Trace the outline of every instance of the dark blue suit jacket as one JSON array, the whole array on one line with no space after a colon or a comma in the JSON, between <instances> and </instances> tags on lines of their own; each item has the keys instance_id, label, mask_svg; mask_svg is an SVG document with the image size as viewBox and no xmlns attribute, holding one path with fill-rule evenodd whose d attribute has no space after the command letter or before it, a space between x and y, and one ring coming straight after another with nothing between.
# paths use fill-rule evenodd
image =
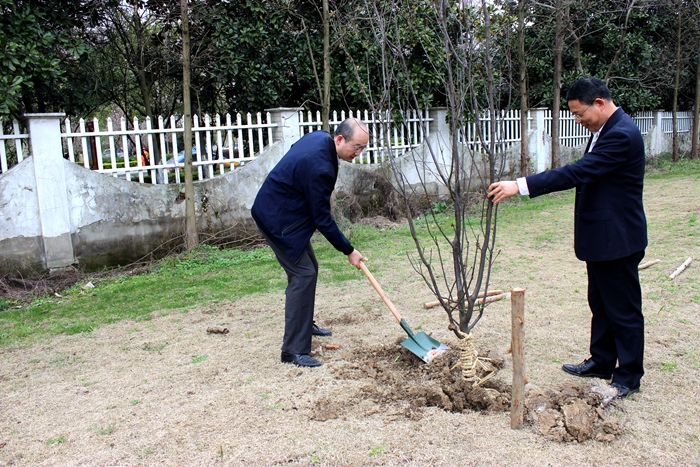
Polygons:
<instances>
[{"instance_id":1,"label":"dark blue suit jacket","mask_svg":"<svg viewBox=\"0 0 700 467\"><path fill-rule=\"evenodd\" d=\"M297 262L316 229L321 232L335 248L348 256L354 249L348 240L339 229L331 214L330 199L337 179L339 163L334 141L327 131L317 131L306 135L296 142L268 175L257 195L251 211L253 218L266 235L275 241L291 261Z\"/></svg>"},{"instance_id":2,"label":"dark blue suit jacket","mask_svg":"<svg viewBox=\"0 0 700 467\"><path fill-rule=\"evenodd\" d=\"M647 227L643 204L643 183L645 164L644 144L640 131L632 119L619 107L604 125L593 149L589 152L587 147L584 156L575 163L527 177L526 181L531 197L576 187L574 247L577 258L584 261L608 261L625 257L645 249L647 245Z\"/></svg>"}]
</instances>

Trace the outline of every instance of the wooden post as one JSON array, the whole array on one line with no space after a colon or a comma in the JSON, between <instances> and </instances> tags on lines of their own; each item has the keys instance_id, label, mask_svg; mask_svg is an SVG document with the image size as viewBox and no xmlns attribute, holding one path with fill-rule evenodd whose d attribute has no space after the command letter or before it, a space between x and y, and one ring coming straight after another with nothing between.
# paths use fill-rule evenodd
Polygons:
<instances>
[{"instance_id":1,"label":"wooden post","mask_svg":"<svg viewBox=\"0 0 700 467\"><path fill-rule=\"evenodd\" d=\"M525 380L524 357L523 345L524 341L524 299L525 289L519 288L515 288L511 290L511 317L512 327L511 346L513 362L513 376L512 391L511 414L511 429L518 429L522 427L524 419L524 392Z\"/></svg>"}]
</instances>

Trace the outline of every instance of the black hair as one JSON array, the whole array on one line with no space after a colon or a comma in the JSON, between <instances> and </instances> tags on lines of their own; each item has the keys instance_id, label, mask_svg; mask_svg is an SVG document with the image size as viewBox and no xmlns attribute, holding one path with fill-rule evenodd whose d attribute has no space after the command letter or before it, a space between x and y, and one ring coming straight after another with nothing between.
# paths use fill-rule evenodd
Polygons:
<instances>
[{"instance_id":1,"label":"black hair","mask_svg":"<svg viewBox=\"0 0 700 467\"><path fill-rule=\"evenodd\" d=\"M585 105L592 105L597 98L601 98L608 101L612 100L611 93L605 83L599 79L594 77L585 77L579 79L571 85L566 95L566 101L578 100Z\"/></svg>"}]
</instances>

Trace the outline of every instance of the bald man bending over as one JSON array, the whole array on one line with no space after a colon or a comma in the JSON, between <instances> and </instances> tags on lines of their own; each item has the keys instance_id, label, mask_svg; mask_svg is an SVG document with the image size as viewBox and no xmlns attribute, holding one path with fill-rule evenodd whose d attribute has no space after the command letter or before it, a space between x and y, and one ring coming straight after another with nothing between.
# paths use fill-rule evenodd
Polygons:
<instances>
[{"instance_id":1,"label":"bald man bending over","mask_svg":"<svg viewBox=\"0 0 700 467\"><path fill-rule=\"evenodd\" d=\"M310 240L316 229L338 250L348 256L349 263L358 268L363 258L339 229L331 214L330 200L337 178L340 160L351 162L367 147L369 135L366 125L360 119L350 118L340 123L332 137L327 131L318 131L307 134L295 143L268 175L257 195L252 210L252 216L261 232L269 244L288 277L285 306L285 329L280 361L303 367L317 367L323 364L310 356L312 335L330 336L332 332L317 327L313 321L318 265Z\"/></svg>"}]
</instances>

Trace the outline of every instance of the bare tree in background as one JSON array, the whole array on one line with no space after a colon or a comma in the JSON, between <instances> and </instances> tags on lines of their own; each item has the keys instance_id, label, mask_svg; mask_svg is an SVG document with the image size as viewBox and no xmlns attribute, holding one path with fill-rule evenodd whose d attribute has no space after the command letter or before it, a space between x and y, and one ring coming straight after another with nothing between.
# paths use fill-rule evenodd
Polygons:
<instances>
[{"instance_id":1,"label":"bare tree in background","mask_svg":"<svg viewBox=\"0 0 700 467\"><path fill-rule=\"evenodd\" d=\"M520 170L520 176L525 177L530 174L528 113L529 105L528 100L527 77L527 63L525 49L525 0L518 0L518 54L519 76L520 118L521 149Z\"/></svg>"},{"instance_id":2,"label":"bare tree in background","mask_svg":"<svg viewBox=\"0 0 700 467\"><path fill-rule=\"evenodd\" d=\"M295 11L292 3L287 5L290 14L299 17L302 23L303 30L308 50L311 66L316 83L321 111L322 129L330 132L330 116L331 98L330 94L331 80L331 59L330 22L330 11L329 0L322 0L319 13L321 18L321 25L323 33L322 61L323 67L323 82L322 84L319 77L308 27L302 14Z\"/></svg>"},{"instance_id":3,"label":"bare tree in background","mask_svg":"<svg viewBox=\"0 0 700 467\"><path fill-rule=\"evenodd\" d=\"M185 156L184 167L186 215L186 221L185 244L187 251L191 250L199 244L194 201L194 193L192 173L192 116L190 92L191 71L190 62L190 41L188 0L180 0L181 15L182 19L183 61L183 108L184 131L183 135Z\"/></svg>"},{"instance_id":4,"label":"bare tree in background","mask_svg":"<svg viewBox=\"0 0 700 467\"><path fill-rule=\"evenodd\" d=\"M426 59L440 77L446 101L450 139L446 141L431 137L405 159L387 158L393 183L403 203L415 246L415 254L409 256L412 265L438 300L447 315L449 327L460 340L462 372L467 380L476 381L479 361L470 334L484 314L485 305L477 296L488 291L491 267L495 256L496 208L485 196L488 186L499 179L505 167L505 146L503 142L501 112L497 108L499 84L493 58L499 51L494 49L492 21L499 17L485 0L477 6L443 0L416 2L366 0L357 18L337 26L340 33L350 31L355 23L370 29L378 46L377 62L381 64L382 91L367 96L375 115L400 117L410 109L421 109L409 75L408 59L416 48L426 51ZM428 209L418 221L411 202L427 198L429 175L437 181L453 209L447 220L435 209ZM412 183L407 179L401 163L414 167L421 181ZM429 239L418 235L418 222L424 222ZM392 133L386 122L380 132L387 139ZM468 143L468 131L476 131L476 143ZM365 77L358 76L359 82L367 87ZM422 130L426 133L428 122L422 121Z\"/></svg>"},{"instance_id":5,"label":"bare tree in background","mask_svg":"<svg viewBox=\"0 0 700 467\"><path fill-rule=\"evenodd\" d=\"M678 99L680 76L682 65L681 60L682 28L683 6L682 0L678 0L676 6L677 21L676 32L676 46L675 67L672 112L672 162L678 162L679 154L679 140L677 120Z\"/></svg>"},{"instance_id":6,"label":"bare tree in background","mask_svg":"<svg viewBox=\"0 0 700 467\"><path fill-rule=\"evenodd\" d=\"M691 147L691 159L697 159L699 151L698 150L700 135L699 129L700 125L700 55L698 52L696 74L696 82L695 99L693 115L692 140ZM698 40L698 50L700 50L700 37Z\"/></svg>"},{"instance_id":7,"label":"bare tree in background","mask_svg":"<svg viewBox=\"0 0 700 467\"><path fill-rule=\"evenodd\" d=\"M696 77L695 98L693 116L692 141L691 146L691 158L696 159L698 158L698 147L700 144L699 138L700 138L699 130L700 126L700 33L696 37L697 46L696 49L697 58ZM700 24L700 1L695 0L694 5L694 18L696 18L695 25Z\"/></svg>"},{"instance_id":8,"label":"bare tree in background","mask_svg":"<svg viewBox=\"0 0 700 467\"><path fill-rule=\"evenodd\" d=\"M559 142L560 127L559 122L559 114L561 106L562 72L563 54L565 38L564 18L569 15L563 10L568 10L568 3L564 0L555 0L554 8L555 22L555 49L553 71L553 85L552 116L551 135L552 141L551 164L551 168L558 168L561 164L561 150Z\"/></svg>"},{"instance_id":9,"label":"bare tree in background","mask_svg":"<svg viewBox=\"0 0 700 467\"><path fill-rule=\"evenodd\" d=\"M329 126L330 112L330 90L331 74L330 51L330 30L329 7L328 0L322 0L322 12L323 34L323 70L324 74L323 89L322 112L322 129L328 131L330 130Z\"/></svg>"},{"instance_id":10,"label":"bare tree in background","mask_svg":"<svg viewBox=\"0 0 700 467\"><path fill-rule=\"evenodd\" d=\"M610 64L603 80L607 85L611 79L612 73L626 45L626 38L630 16L635 8L636 0L626 0L626 4L622 11L624 14L624 19L619 27L620 31L619 46Z\"/></svg>"},{"instance_id":11,"label":"bare tree in background","mask_svg":"<svg viewBox=\"0 0 700 467\"><path fill-rule=\"evenodd\" d=\"M551 168L561 167L560 123L559 113L561 108L561 99L564 49L569 41L573 41L575 65L576 70L580 73L584 72L581 61L580 44L582 37L595 32L588 29L588 21L584 21L582 27L576 28L571 17L571 8L583 9L585 17L589 20L592 16L589 11L590 6L577 4L574 0L550 0L550 3L537 3L538 6L551 10L555 19L554 38L553 89L551 131ZM608 9L600 10L595 12L596 16L610 17L603 28L615 28L620 31L618 47L608 66L606 73L602 80L608 85L612 78L612 74L627 44L626 37L631 14L635 8L639 8L648 4L647 0L616 0L603 7Z\"/></svg>"}]
</instances>

